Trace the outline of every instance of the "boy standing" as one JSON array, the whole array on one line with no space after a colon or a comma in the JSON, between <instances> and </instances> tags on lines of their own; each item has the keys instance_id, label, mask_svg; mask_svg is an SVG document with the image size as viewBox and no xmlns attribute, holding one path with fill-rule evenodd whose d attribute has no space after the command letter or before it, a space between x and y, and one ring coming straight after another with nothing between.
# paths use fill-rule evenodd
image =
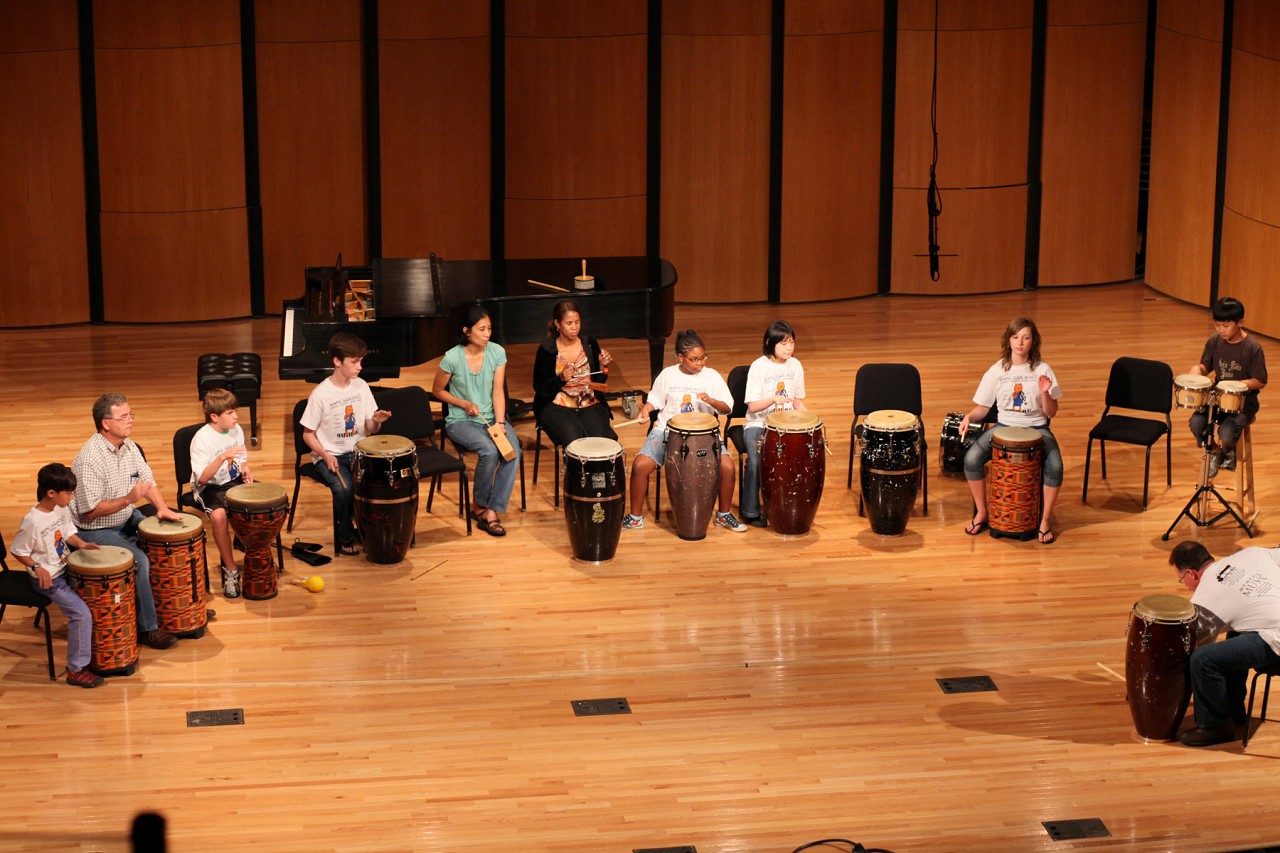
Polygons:
<instances>
[{"instance_id":1,"label":"boy standing","mask_svg":"<svg viewBox=\"0 0 1280 853\"><path fill-rule=\"evenodd\" d=\"M237 401L233 393L224 389L213 389L206 393L203 405L207 422L193 437L190 445L191 485L195 501L211 520L214 539L220 555L223 591L226 598L237 598L240 594L240 579L227 517L225 495L231 487L254 481L247 465L247 452L242 429L238 424Z\"/></svg>"}]
</instances>

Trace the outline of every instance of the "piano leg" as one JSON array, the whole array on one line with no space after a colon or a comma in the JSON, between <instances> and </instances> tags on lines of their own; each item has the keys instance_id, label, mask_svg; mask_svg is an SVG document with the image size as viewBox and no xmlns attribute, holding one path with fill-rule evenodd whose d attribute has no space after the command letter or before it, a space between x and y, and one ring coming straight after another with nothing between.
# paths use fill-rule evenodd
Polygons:
<instances>
[{"instance_id":1,"label":"piano leg","mask_svg":"<svg viewBox=\"0 0 1280 853\"><path fill-rule=\"evenodd\" d=\"M650 366L650 382L654 378L661 372L665 365L666 349L666 344L667 338L665 337L649 337L649 344Z\"/></svg>"}]
</instances>

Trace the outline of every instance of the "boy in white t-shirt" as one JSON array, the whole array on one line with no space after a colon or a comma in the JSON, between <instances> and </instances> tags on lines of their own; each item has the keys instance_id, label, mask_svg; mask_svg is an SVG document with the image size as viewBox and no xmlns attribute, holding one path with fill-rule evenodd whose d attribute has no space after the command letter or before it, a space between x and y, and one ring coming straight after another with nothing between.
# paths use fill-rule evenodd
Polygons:
<instances>
[{"instance_id":1,"label":"boy in white t-shirt","mask_svg":"<svg viewBox=\"0 0 1280 853\"><path fill-rule=\"evenodd\" d=\"M193 437L190 445L191 485L196 502L209 517L221 561L221 571L224 596L236 599L240 594L240 579L234 556L234 549L227 516L225 494L233 486L254 481L247 463L247 450L242 429L238 424L237 401L233 393L225 389L213 389L206 393L203 406L208 421Z\"/></svg>"}]
</instances>

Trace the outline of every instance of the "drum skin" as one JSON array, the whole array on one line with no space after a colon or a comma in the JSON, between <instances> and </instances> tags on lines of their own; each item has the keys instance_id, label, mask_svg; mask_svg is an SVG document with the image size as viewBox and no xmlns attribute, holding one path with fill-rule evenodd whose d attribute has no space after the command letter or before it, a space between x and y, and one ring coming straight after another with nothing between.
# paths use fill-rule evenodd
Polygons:
<instances>
[{"instance_id":1,"label":"drum skin","mask_svg":"<svg viewBox=\"0 0 1280 853\"><path fill-rule=\"evenodd\" d=\"M993 433L991 462L988 479L988 511L990 535L997 538L1001 536L1026 540L1035 536L1038 530L1042 508L1042 484L1044 449L1043 437L1037 430L1021 427L997 427Z\"/></svg>"},{"instance_id":2,"label":"drum skin","mask_svg":"<svg viewBox=\"0 0 1280 853\"><path fill-rule=\"evenodd\" d=\"M605 438L590 437L575 440L565 447L562 477L565 497L564 505L565 521L573 555L577 560L593 563L604 563L614 558L619 541L625 509L625 456L621 443Z\"/></svg>"},{"instance_id":3,"label":"drum skin","mask_svg":"<svg viewBox=\"0 0 1280 853\"><path fill-rule=\"evenodd\" d=\"M1185 599L1170 595L1150 595L1136 602L1130 612L1125 658L1127 699L1137 734L1146 740L1169 741L1176 737L1191 697L1189 661L1196 644L1194 607Z\"/></svg>"},{"instance_id":4,"label":"drum skin","mask_svg":"<svg viewBox=\"0 0 1280 853\"><path fill-rule=\"evenodd\" d=\"M196 516L184 513L179 522L167 522L155 517L144 519L138 527L138 543L150 560L150 579L159 628L181 638L198 638L204 635L207 623L206 589L208 584L207 544L202 522Z\"/></svg>"},{"instance_id":5,"label":"drum skin","mask_svg":"<svg viewBox=\"0 0 1280 853\"><path fill-rule=\"evenodd\" d=\"M960 435L960 426L964 417L963 413L952 412L945 415L939 445L939 463L942 471L952 473L962 473L964 469L964 459L968 450L982 431L981 425L971 423L965 436Z\"/></svg>"},{"instance_id":6,"label":"drum skin","mask_svg":"<svg viewBox=\"0 0 1280 853\"><path fill-rule=\"evenodd\" d=\"M131 675L135 672L139 654L137 630L135 583L135 561L132 553L123 547L103 545L97 549L78 550L69 555L67 570L69 581L88 607L93 619L91 660L88 669L101 676Z\"/></svg>"},{"instance_id":7,"label":"drum skin","mask_svg":"<svg viewBox=\"0 0 1280 853\"><path fill-rule=\"evenodd\" d=\"M248 600L266 600L278 595L277 572L271 548L272 543L284 526L288 516L288 497L283 487L270 483L257 482L236 486L227 491L225 497L229 524L240 538L245 548L242 572L242 594Z\"/></svg>"},{"instance_id":8,"label":"drum skin","mask_svg":"<svg viewBox=\"0 0 1280 853\"><path fill-rule=\"evenodd\" d=\"M909 413L893 410L872 412L863 422L860 461L860 483L865 509L872 531L880 536L897 536L904 532L915 503L921 476L920 444L917 429L918 419Z\"/></svg>"},{"instance_id":9,"label":"drum skin","mask_svg":"<svg viewBox=\"0 0 1280 853\"><path fill-rule=\"evenodd\" d=\"M768 415L761 437L760 460L760 480L763 507L771 529L784 536L802 536L810 533L823 492L826 464L826 446L823 421L809 412L784 411Z\"/></svg>"},{"instance_id":10,"label":"drum skin","mask_svg":"<svg viewBox=\"0 0 1280 853\"><path fill-rule=\"evenodd\" d=\"M401 436L379 435L366 438L357 443L354 466L355 521L362 539L365 556L371 563L382 564L398 563L406 558L413 539L419 501L419 485L416 447L412 441Z\"/></svg>"},{"instance_id":11,"label":"drum skin","mask_svg":"<svg viewBox=\"0 0 1280 853\"><path fill-rule=\"evenodd\" d=\"M691 413L674 416L668 421L664 465L668 492L678 537L687 540L700 540L704 538L717 502L720 480L721 441L715 417L703 414Z\"/></svg>"}]
</instances>

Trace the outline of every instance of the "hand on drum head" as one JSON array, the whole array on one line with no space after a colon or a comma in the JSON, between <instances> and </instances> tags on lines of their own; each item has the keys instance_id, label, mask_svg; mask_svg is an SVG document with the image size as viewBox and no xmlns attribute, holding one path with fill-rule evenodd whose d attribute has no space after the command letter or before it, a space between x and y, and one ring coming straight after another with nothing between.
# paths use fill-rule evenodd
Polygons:
<instances>
[{"instance_id":1,"label":"hand on drum head","mask_svg":"<svg viewBox=\"0 0 1280 853\"><path fill-rule=\"evenodd\" d=\"M167 521L174 522L179 521L183 518L183 514L174 511L174 510L167 508L157 510L156 517L163 521Z\"/></svg>"}]
</instances>

